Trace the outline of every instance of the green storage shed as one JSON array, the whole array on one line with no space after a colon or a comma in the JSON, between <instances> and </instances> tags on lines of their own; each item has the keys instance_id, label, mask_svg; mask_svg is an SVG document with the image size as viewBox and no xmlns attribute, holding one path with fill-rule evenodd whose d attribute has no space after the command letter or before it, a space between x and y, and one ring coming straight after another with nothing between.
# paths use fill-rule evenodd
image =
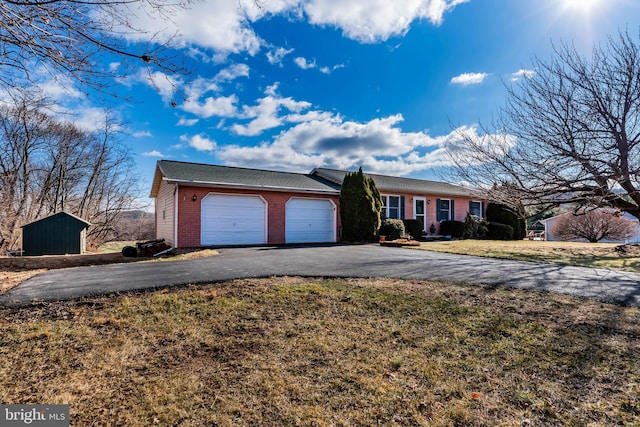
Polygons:
<instances>
[{"instance_id":1,"label":"green storage shed","mask_svg":"<svg viewBox=\"0 0 640 427\"><path fill-rule=\"evenodd\" d=\"M64 212L60 212L22 226L22 247L24 256L79 254L86 252L86 234L87 228L92 224L74 215Z\"/></svg>"}]
</instances>

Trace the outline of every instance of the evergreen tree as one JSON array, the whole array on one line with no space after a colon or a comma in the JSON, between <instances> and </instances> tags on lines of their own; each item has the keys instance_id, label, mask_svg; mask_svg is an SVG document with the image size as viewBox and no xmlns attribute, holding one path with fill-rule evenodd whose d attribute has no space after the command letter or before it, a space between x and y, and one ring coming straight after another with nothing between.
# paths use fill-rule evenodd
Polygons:
<instances>
[{"instance_id":1,"label":"evergreen tree","mask_svg":"<svg viewBox=\"0 0 640 427\"><path fill-rule=\"evenodd\" d=\"M380 194L371 178L365 176L361 167L358 172L352 173L347 173L343 181L340 198L340 211L342 226L342 239L349 242L371 241L376 239L381 222L380 215L382 208L382 200Z\"/></svg>"},{"instance_id":2,"label":"evergreen tree","mask_svg":"<svg viewBox=\"0 0 640 427\"><path fill-rule=\"evenodd\" d=\"M490 203L486 211L486 219L490 222L494 222L511 226L513 229L513 240L519 240L524 238L526 234L526 222L522 215L517 214L511 209L508 206L496 203Z\"/></svg>"}]
</instances>

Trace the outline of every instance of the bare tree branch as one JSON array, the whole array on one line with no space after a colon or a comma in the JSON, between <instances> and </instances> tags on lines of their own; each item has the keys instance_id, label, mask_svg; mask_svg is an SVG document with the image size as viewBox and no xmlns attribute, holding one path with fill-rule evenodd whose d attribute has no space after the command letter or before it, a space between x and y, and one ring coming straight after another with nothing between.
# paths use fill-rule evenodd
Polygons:
<instances>
[{"instance_id":1,"label":"bare tree branch","mask_svg":"<svg viewBox=\"0 0 640 427\"><path fill-rule=\"evenodd\" d=\"M31 103L26 99L16 107L0 106L0 198L3 208L0 212L0 253L17 246L18 227L29 222L63 210L80 216L93 224L89 229L88 238L90 243L99 242L113 230L119 214L135 205L136 195L140 194L136 185L135 169L130 153L120 141L116 132L117 124L106 114L103 130L99 132L89 132L78 128L71 123L52 118L41 111L43 105Z\"/></svg>"},{"instance_id":2,"label":"bare tree branch","mask_svg":"<svg viewBox=\"0 0 640 427\"><path fill-rule=\"evenodd\" d=\"M627 33L620 33L617 38L610 37L605 46L596 46L590 58L580 55L573 46L566 44L554 46L555 60L547 62L535 58L536 76L507 87L507 101L491 129L482 128L483 136L478 138L466 133L460 134L460 141L448 148L455 166L456 173L460 178L487 190L489 197L503 204L520 200L529 205L552 206L575 201L583 205L610 206L640 218L640 192L638 176L640 171L640 45Z\"/></svg>"},{"instance_id":3,"label":"bare tree branch","mask_svg":"<svg viewBox=\"0 0 640 427\"><path fill-rule=\"evenodd\" d=\"M81 85L105 92L115 83L113 71L109 69L109 62L120 62L123 74L129 73L136 67L161 70L168 73L186 72L171 54L171 37L162 41L157 34L146 34L146 30L135 25L133 17L143 14L147 19L170 20L176 10L187 7L192 0L99 0L85 1L77 0L17 1L0 1L0 85L6 88L25 87L37 81L40 70L44 69L52 77L64 76ZM143 35L151 41L145 43L130 43L129 38Z\"/></svg>"}]
</instances>

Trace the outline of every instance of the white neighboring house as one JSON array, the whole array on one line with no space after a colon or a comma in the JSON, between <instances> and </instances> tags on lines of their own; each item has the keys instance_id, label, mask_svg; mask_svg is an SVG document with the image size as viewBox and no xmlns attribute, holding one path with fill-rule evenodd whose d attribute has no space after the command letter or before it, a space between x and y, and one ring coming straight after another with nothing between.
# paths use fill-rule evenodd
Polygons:
<instances>
[{"instance_id":1,"label":"white neighboring house","mask_svg":"<svg viewBox=\"0 0 640 427\"><path fill-rule=\"evenodd\" d=\"M623 217L635 222L635 235L626 240L610 240L606 239L600 240L600 243L619 243L623 244L636 243L640 243L640 222L637 218L630 214L625 212L623 215ZM545 230L544 231L545 240L550 241L563 241L564 239L554 236L552 232L555 221L564 213L540 221L544 226ZM580 239L576 241L588 241L585 239Z\"/></svg>"}]
</instances>

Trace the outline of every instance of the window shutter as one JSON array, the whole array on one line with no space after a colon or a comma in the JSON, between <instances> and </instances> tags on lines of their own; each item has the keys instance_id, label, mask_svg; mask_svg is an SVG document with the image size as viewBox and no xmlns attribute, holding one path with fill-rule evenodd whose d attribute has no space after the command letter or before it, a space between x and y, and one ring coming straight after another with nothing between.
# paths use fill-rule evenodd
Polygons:
<instances>
[{"instance_id":1,"label":"window shutter","mask_svg":"<svg viewBox=\"0 0 640 427\"><path fill-rule=\"evenodd\" d=\"M444 219L442 219L441 206L441 199L436 199L436 219L439 223L440 222Z\"/></svg>"},{"instance_id":2,"label":"window shutter","mask_svg":"<svg viewBox=\"0 0 640 427\"><path fill-rule=\"evenodd\" d=\"M400 218L398 219L404 219L405 217L405 196L400 196Z\"/></svg>"},{"instance_id":3,"label":"window shutter","mask_svg":"<svg viewBox=\"0 0 640 427\"><path fill-rule=\"evenodd\" d=\"M454 206L454 201L452 198L450 201L450 219L453 220L455 219Z\"/></svg>"},{"instance_id":4,"label":"window shutter","mask_svg":"<svg viewBox=\"0 0 640 427\"><path fill-rule=\"evenodd\" d=\"M472 206L473 202L471 201L469 201L468 213L471 214L473 214L472 210Z\"/></svg>"}]
</instances>

